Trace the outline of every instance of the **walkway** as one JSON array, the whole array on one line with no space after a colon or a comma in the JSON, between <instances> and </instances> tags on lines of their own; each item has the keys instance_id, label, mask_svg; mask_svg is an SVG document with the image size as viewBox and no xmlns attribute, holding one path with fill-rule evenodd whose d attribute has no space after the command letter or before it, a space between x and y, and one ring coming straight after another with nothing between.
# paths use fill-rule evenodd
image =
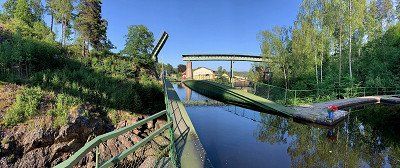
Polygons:
<instances>
[{"instance_id":1,"label":"walkway","mask_svg":"<svg viewBox=\"0 0 400 168\"><path fill-rule=\"evenodd\" d=\"M315 123L325 125L335 125L346 117L350 112L343 110L347 108L352 107L370 104L375 104L379 103L388 104L400 104L400 98L389 95L384 96L370 96L353 98L336 100L326 102L318 103L313 104L309 106L300 106L292 107L295 111L292 118L296 119ZM327 114L327 110L326 108L331 105L337 105L340 110L334 113L334 120L329 120L326 118Z\"/></svg>"},{"instance_id":2,"label":"walkway","mask_svg":"<svg viewBox=\"0 0 400 168\"><path fill-rule=\"evenodd\" d=\"M175 137L175 144L177 155L179 163L179 167L203 168L204 167L212 167L212 166L201 143L194 127L186 111L185 107L178 96L173 87L171 83L167 80L165 80L165 91L168 97L168 106L172 108L173 118L173 126Z\"/></svg>"}]
</instances>

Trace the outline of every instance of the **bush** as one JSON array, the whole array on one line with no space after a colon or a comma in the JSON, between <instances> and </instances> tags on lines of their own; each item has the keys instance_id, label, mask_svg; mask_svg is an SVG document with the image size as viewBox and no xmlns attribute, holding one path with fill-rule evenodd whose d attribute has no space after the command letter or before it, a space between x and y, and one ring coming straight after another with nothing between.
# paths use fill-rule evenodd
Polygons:
<instances>
[{"instance_id":1,"label":"bush","mask_svg":"<svg viewBox=\"0 0 400 168\"><path fill-rule=\"evenodd\" d=\"M71 96L69 96L65 94L58 94L55 101L55 108L52 109L48 111L48 114L54 117L53 126L56 127L61 126L67 124L68 120L69 112L70 108L81 103L80 100Z\"/></svg>"},{"instance_id":2,"label":"bush","mask_svg":"<svg viewBox=\"0 0 400 168\"><path fill-rule=\"evenodd\" d=\"M4 122L6 126L10 126L15 125L26 120L27 119L38 114L38 108L40 104L41 100L43 96L43 92L39 87L36 87L32 88L26 88L21 91L16 97L16 101L9 110L7 110L5 115L4 118Z\"/></svg>"}]
</instances>

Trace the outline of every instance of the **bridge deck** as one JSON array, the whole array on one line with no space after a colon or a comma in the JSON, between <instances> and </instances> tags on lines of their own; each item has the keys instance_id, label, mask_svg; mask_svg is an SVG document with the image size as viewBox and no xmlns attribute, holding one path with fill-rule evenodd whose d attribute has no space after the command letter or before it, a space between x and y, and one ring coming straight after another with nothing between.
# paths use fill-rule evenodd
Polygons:
<instances>
[{"instance_id":1,"label":"bridge deck","mask_svg":"<svg viewBox=\"0 0 400 168\"><path fill-rule=\"evenodd\" d=\"M192 55L182 55L183 61L243 61L258 62L262 62L263 60L264 59L260 56L249 55L231 54L194 54Z\"/></svg>"},{"instance_id":2,"label":"bridge deck","mask_svg":"<svg viewBox=\"0 0 400 168\"><path fill-rule=\"evenodd\" d=\"M174 89L171 83L166 79L166 89L165 91L168 97L170 105L172 108L174 116L173 117L173 125L175 136L175 145L177 153L180 166L181 167L201 168L206 167L212 167L211 163L208 158L204 149L199 139L195 129L191 121L183 104Z\"/></svg>"}]
</instances>

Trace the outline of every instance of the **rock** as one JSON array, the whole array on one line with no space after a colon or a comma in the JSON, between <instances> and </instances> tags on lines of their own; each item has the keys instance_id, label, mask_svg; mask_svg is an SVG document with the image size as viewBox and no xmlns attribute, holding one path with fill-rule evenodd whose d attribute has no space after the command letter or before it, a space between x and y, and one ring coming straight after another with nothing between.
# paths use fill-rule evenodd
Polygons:
<instances>
[{"instance_id":1,"label":"rock","mask_svg":"<svg viewBox=\"0 0 400 168\"><path fill-rule=\"evenodd\" d=\"M158 159L154 156L149 156L151 157L147 157L144 161L139 167L140 168L144 168L155 167L156 159Z\"/></svg>"},{"instance_id":2,"label":"rock","mask_svg":"<svg viewBox=\"0 0 400 168\"><path fill-rule=\"evenodd\" d=\"M147 123L147 128L151 129L154 128L154 121L152 120L148 122Z\"/></svg>"},{"instance_id":3,"label":"rock","mask_svg":"<svg viewBox=\"0 0 400 168\"><path fill-rule=\"evenodd\" d=\"M110 120L103 118L99 114L92 112L90 118L83 116L83 111L88 109L97 110L95 108L85 105L70 112L67 124L58 128L53 128L51 121L44 116L35 118L27 124L21 124L14 127L2 130L5 133L1 134L2 139L7 138L7 140L2 141L0 155L0 167L32 167L32 165L39 167L52 167L65 160L78 150L88 141L97 136L118 128L122 128L131 124L144 118L144 116L134 117L125 121L122 121L113 126ZM99 151L101 154L101 158L107 160L118 154L137 143L150 133L164 121L153 121L117 137L106 141L99 145ZM145 159L149 162L148 156L154 156L157 150L157 145L151 145L153 142L147 144L125 159L121 165L130 165L139 166ZM79 167L93 167L95 163L95 149L86 155L76 166ZM170 141L158 137L155 141L163 146Z\"/></svg>"}]
</instances>

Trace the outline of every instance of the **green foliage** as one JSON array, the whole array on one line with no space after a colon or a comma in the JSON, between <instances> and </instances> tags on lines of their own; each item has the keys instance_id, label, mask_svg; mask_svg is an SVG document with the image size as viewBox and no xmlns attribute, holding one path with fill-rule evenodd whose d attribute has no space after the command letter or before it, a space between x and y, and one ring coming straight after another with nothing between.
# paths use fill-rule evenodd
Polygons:
<instances>
[{"instance_id":1,"label":"green foliage","mask_svg":"<svg viewBox=\"0 0 400 168\"><path fill-rule=\"evenodd\" d=\"M84 45L90 44L96 51L99 51L112 48L112 45L107 38L106 31L107 33L107 26L108 24L106 20L102 18L101 13L101 4L102 4L101 0L81 0L78 6L78 12L77 16L75 20L75 28L79 33L81 39L83 39ZM88 51L88 45L83 49Z\"/></svg>"},{"instance_id":2,"label":"green foliage","mask_svg":"<svg viewBox=\"0 0 400 168\"><path fill-rule=\"evenodd\" d=\"M357 86L378 87L398 86L400 84L399 69L399 30L398 25L391 28L394 22L394 6L390 0L375 0L369 1L361 0L343 1L337 0L327 1L303 0L293 28L283 28L279 27L261 33L261 52L268 62L265 66L269 66L272 73L272 80L271 84L292 89L304 89L309 90L341 88L353 88ZM262 74L253 68L249 76L255 81L260 81Z\"/></svg>"},{"instance_id":3,"label":"green foliage","mask_svg":"<svg viewBox=\"0 0 400 168\"><path fill-rule=\"evenodd\" d=\"M392 27L381 37L369 42L363 49L363 53L357 61L359 63L357 67L358 71L358 77L360 81L363 81L364 86L371 86L380 87L385 86L387 87L399 85L400 81L400 77L398 75L400 72L400 24Z\"/></svg>"},{"instance_id":4,"label":"green foliage","mask_svg":"<svg viewBox=\"0 0 400 168\"><path fill-rule=\"evenodd\" d=\"M55 107L47 112L47 113L53 117L54 117L53 124L54 127L58 127L67 124L68 121L69 111L72 107L82 103L79 99L73 97L65 94L58 94L55 101Z\"/></svg>"},{"instance_id":5,"label":"green foliage","mask_svg":"<svg viewBox=\"0 0 400 168\"><path fill-rule=\"evenodd\" d=\"M288 74L291 74L290 70L294 60L290 59L292 57L291 48L290 29L282 27L276 27L271 31L263 31L261 34L261 46L262 54L265 60L268 60L274 62L271 66L272 71L275 72L277 77L280 78L280 81L284 81L285 88L289 88L288 84L290 79Z\"/></svg>"},{"instance_id":6,"label":"green foliage","mask_svg":"<svg viewBox=\"0 0 400 168\"><path fill-rule=\"evenodd\" d=\"M30 37L24 38L19 35L13 35L12 37L6 40L0 44L0 77L7 78L12 75L23 76L29 75L33 71L37 71L45 69L51 69L59 65L59 61L55 57L56 55L61 54L61 51L57 44L36 39Z\"/></svg>"},{"instance_id":7,"label":"green foliage","mask_svg":"<svg viewBox=\"0 0 400 168\"><path fill-rule=\"evenodd\" d=\"M30 8L29 8L27 0L17 0L16 7L15 5L14 17L17 19L24 21L24 22L29 24L32 23L32 13L30 13Z\"/></svg>"},{"instance_id":8,"label":"green foliage","mask_svg":"<svg viewBox=\"0 0 400 168\"><path fill-rule=\"evenodd\" d=\"M151 57L151 52L153 48L154 38L153 33L148 30L148 28L143 25L137 25L133 26L129 26L128 29L128 34L125 36L126 40L125 48L121 51L121 54L134 58L134 63L140 67L147 68L151 68L154 64L154 62Z\"/></svg>"},{"instance_id":9,"label":"green foliage","mask_svg":"<svg viewBox=\"0 0 400 168\"><path fill-rule=\"evenodd\" d=\"M38 114L38 109L43 95L43 91L38 87L33 87L35 88L27 88L23 90L17 95L15 103L12 106L6 113L4 117L4 122L6 126L10 126L15 125L20 122L22 122Z\"/></svg>"},{"instance_id":10,"label":"green foliage","mask_svg":"<svg viewBox=\"0 0 400 168\"><path fill-rule=\"evenodd\" d=\"M71 32L70 30L71 26L71 22L73 17L72 10L73 12L73 4L72 6L73 1L71 0L48 0L47 3L47 5L49 8L50 13L57 23L61 23L62 25L62 37L61 39L63 44L65 45L66 41L66 40L69 36Z\"/></svg>"},{"instance_id":11,"label":"green foliage","mask_svg":"<svg viewBox=\"0 0 400 168\"><path fill-rule=\"evenodd\" d=\"M177 71L180 73L182 73L186 71L186 65L180 64L177 66Z\"/></svg>"},{"instance_id":12,"label":"green foliage","mask_svg":"<svg viewBox=\"0 0 400 168\"><path fill-rule=\"evenodd\" d=\"M146 29L148 36L135 41L140 44L145 44L145 49L141 48L135 51L135 57L127 57L112 53L108 50L113 46L106 37L107 21L101 17L101 0L82 0L77 3L70 0L47 0L48 13L55 18L56 22L62 24L63 28L62 43L65 44L69 34L72 20L74 20L74 28L79 34L75 44L65 47L55 41L55 35L45 23L42 18L44 10L41 0L7 0L3 5L5 10L0 13L0 81L24 84L30 87L23 91L13 106L5 115L4 120L5 125L9 126L21 123L47 109L38 109L38 104L45 103L51 107L54 103L54 107L45 113L54 117L54 126L60 126L66 124L70 108L84 102L103 109L123 110L142 114L155 112L164 109L163 93L160 83L154 79L154 74L141 69L153 70L154 61L150 59L150 54L154 40L152 33ZM43 93L40 88L57 94L53 103L41 99ZM72 15L73 6L78 4L76 18ZM89 47L95 49L88 54ZM82 51L82 56L78 54Z\"/></svg>"}]
</instances>

